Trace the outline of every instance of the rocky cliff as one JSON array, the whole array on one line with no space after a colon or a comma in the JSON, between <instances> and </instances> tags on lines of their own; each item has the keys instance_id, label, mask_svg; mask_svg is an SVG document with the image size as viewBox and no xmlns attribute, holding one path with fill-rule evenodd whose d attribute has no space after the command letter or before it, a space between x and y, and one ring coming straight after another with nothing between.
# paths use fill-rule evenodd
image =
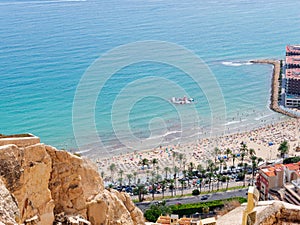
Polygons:
<instances>
[{"instance_id":1,"label":"rocky cliff","mask_svg":"<svg viewBox=\"0 0 300 225\"><path fill-rule=\"evenodd\" d=\"M259 201L255 208L256 214L255 218L256 222L252 225L293 225L300 224L300 206L295 205L284 202L278 201ZM243 212L247 205L243 205L239 207L222 216L217 219L217 225L242 225L242 220Z\"/></svg>"},{"instance_id":2,"label":"rocky cliff","mask_svg":"<svg viewBox=\"0 0 300 225\"><path fill-rule=\"evenodd\" d=\"M121 224L136 225L140 225L144 224L143 214L132 202L130 198L127 194L111 190L104 189L102 180L93 164L86 159L83 159L65 151L60 151L50 146L38 143L27 147L19 147L13 144L0 146L0 224L39 224L43 225L58 224L82 224L105 225L117 225Z\"/></svg>"}]
</instances>

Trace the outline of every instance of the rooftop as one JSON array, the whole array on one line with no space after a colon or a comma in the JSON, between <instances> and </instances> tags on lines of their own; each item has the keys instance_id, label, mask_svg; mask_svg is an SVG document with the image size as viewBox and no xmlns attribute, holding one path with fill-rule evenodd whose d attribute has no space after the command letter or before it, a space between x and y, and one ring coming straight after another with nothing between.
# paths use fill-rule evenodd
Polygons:
<instances>
[{"instance_id":1,"label":"rooftop","mask_svg":"<svg viewBox=\"0 0 300 225\"><path fill-rule=\"evenodd\" d=\"M261 169L261 171L269 177L271 177L276 176L276 172L282 171L284 167L284 165L282 164L275 164L274 166L266 167Z\"/></svg>"}]
</instances>

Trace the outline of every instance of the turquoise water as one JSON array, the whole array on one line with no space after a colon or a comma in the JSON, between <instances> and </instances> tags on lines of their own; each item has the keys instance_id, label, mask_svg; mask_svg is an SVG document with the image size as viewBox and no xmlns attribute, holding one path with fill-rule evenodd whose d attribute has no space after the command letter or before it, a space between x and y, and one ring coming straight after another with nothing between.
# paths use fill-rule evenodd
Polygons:
<instances>
[{"instance_id":1,"label":"turquoise water","mask_svg":"<svg viewBox=\"0 0 300 225\"><path fill-rule=\"evenodd\" d=\"M0 0L0 132L5 134L30 132L40 136L43 142L62 148L77 148L72 125L72 107L77 85L88 67L98 58L110 50L121 45L138 41L157 40L175 43L188 49L201 58L210 68L221 88L226 106L226 131L243 130L279 120L278 115L268 109L270 81L272 68L266 65L255 65L246 63L249 59L262 58L280 58L284 56L285 45L299 43L300 2L274 0L269 2L241 0L222 1L214 0L193 1L163 0L148 0L98 1L94 0L78 1L52 1L48 0L14 1ZM111 149L121 147L114 137L111 121L112 106L119 93L131 82L154 76L175 82L198 102L194 106L174 106L164 99L155 97L162 93L166 96L170 90L165 86L146 84L136 87L138 93L147 93L144 99L133 104L130 97L123 99L117 107L132 105L129 115L129 125L132 132L141 142L150 136L152 130L158 137L172 135L166 139L180 141L178 134L183 131L178 114L178 107L184 112L184 116L190 117L190 109L195 106L201 118L193 123L187 124L186 131L191 131L186 136L192 139L194 134L205 135L209 122L210 108L204 92L182 71L169 65L155 62L141 62L124 68L116 73L107 82L99 95L95 109L95 118L97 130L103 142ZM116 115L114 122L119 124L120 132L126 138L127 120ZM87 118L83 114L79 124L84 131ZM87 131L85 144L92 148L94 140L89 140ZM182 97L181 92L175 97Z\"/></svg>"}]
</instances>

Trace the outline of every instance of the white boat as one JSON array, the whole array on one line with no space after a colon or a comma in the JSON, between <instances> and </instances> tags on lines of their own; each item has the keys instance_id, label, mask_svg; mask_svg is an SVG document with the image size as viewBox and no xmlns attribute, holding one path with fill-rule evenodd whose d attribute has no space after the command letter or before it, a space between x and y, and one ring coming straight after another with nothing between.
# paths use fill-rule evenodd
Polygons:
<instances>
[{"instance_id":1,"label":"white boat","mask_svg":"<svg viewBox=\"0 0 300 225\"><path fill-rule=\"evenodd\" d=\"M174 104L190 104L195 103L194 99L192 98L188 98L184 96L185 97L181 98L172 97L170 101Z\"/></svg>"}]
</instances>

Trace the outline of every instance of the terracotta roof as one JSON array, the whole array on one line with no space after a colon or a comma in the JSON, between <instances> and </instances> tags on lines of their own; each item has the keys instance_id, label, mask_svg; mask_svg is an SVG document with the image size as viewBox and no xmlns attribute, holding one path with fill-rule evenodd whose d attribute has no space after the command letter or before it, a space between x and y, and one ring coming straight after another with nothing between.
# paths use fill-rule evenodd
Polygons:
<instances>
[{"instance_id":1,"label":"terracotta roof","mask_svg":"<svg viewBox=\"0 0 300 225\"><path fill-rule=\"evenodd\" d=\"M270 177L275 176L276 176L275 172L273 171L269 171L265 172L266 175Z\"/></svg>"},{"instance_id":2,"label":"terracotta roof","mask_svg":"<svg viewBox=\"0 0 300 225\"><path fill-rule=\"evenodd\" d=\"M267 175L269 177L276 176L276 172L279 172L283 170L283 164L274 164L276 165L264 168L261 169L263 173Z\"/></svg>"},{"instance_id":3,"label":"terracotta roof","mask_svg":"<svg viewBox=\"0 0 300 225\"><path fill-rule=\"evenodd\" d=\"M295 170L295 171L299 170L299 165L297 164L286 164L285 166L290 170Z\"/></svg>"}]
</instances>

